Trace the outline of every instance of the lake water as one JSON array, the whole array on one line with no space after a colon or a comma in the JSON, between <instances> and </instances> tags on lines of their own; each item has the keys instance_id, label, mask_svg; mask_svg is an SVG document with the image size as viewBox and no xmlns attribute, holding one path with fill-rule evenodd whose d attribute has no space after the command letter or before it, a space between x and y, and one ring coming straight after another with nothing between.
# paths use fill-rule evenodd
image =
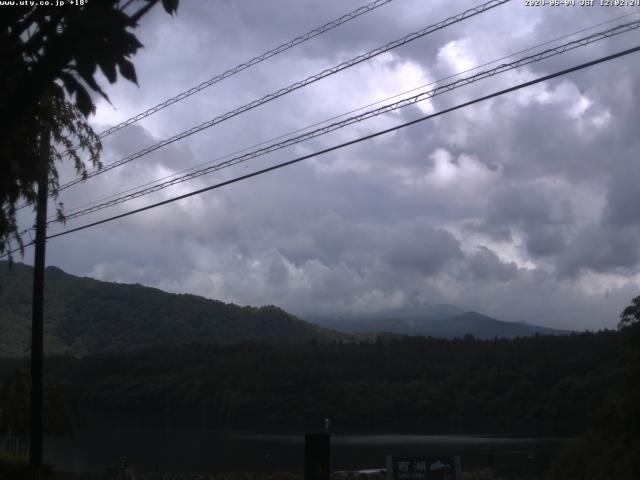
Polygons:
<instances>
[{"instance_id":1,"label":"lake water","mask_svg":"<svg viewBox=\"0 0 640 480\"><path fill-rule=\"evenodd\" d=\"M124 452L127 456L130 468L139 473L192 473L304 471L304 432L283 434L259 433L239 430L225 431L196 427L128 419L102 418L90 422L85 430L68 439L45 439L45 459L69 471L101 473L118 467L119 458ZM331 470L358 470L384 467L386 455L461 455L463 471L487 468L492 464L506 472L543 472L556 455L561 444L559 440L536 438L513 438L475 435L357 434L333 433L331 439Z\"/></svg>"}]
</instances>

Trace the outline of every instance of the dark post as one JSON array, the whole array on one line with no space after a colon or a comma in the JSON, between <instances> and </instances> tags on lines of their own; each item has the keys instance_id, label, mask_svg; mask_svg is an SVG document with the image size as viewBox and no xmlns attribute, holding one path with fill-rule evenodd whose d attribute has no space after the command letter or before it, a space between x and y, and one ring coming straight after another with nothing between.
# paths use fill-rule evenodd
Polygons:
<instances>
[{"instance_id":1,"label":"dark post","mask_svg":"<svg viewBox=\"0 0 640 480\"><path fill-rule=\"evenodd\" d=\"M305 480L329 480L330 476L330 435L326 433L319 434L305 434Z\"/></svg>"},{"instance_id":2,"label":"dark post","mask_svg":"<svg viewBox=\"0 0 640 480\"><path fill-rule=\"evenodd\" d=\"M45 257L48 190L48 167L50 151L50 135L48 129L44 130L42 137L43 172L38 184L36 211L36 235L35 242L32 317L31 371L30 426L30 464L33 480L40 480L42 468L43 446L43 318Z\"/></svg>"}]
</instances>

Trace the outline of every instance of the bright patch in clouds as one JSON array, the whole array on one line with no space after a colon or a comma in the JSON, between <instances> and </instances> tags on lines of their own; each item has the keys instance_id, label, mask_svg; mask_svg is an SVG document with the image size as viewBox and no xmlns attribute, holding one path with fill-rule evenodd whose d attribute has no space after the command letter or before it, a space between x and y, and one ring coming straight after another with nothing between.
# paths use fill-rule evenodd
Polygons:
<instances>
[{"instance_id":1,"label":"bright patch in clouds","mask_svg":"<svg viewBox=\"0 0 640 480\"><path fill-rule=\"evenodd\" d=\"M469 39L449 41L439 51L437 57L438 65L442 71L448 74L454 74L468 70L476 66L476 60L473 55L470 48L471 44Z\"/></svg>"},{"instance_id":2,"label":"bright patch in clouds","mask_svg":"<svg viewBox=\"0 0 640 480\"><path fill-rule=\"evenodd\" d=\"M501 174L498 168L492 170L475 156L463 153L455 157L447 149L439 148L428 157L431 165L426 168L427 171L423 174L415 176L410 172L406 172L407 178L402 182L406 185L421 190L431 191L435 190L442 195L447 195L448 201L455 202L465 202L472 201L476 203L483 198L482 194L490 188L493 183L499 180Z\"/></svg>"}]
</instances>

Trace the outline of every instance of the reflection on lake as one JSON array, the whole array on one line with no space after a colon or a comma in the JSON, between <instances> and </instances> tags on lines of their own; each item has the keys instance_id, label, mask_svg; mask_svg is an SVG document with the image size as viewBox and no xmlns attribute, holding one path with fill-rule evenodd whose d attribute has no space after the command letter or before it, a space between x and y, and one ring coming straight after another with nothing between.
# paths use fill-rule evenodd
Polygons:
<instances>
[{"instance_id":1,"label":"reflection on lake","mask_svg":"<svg viewBox=\"0 0 640 480\"><path fill-rule=\"evenodd\" d=\"M304 433L276 434L241 431L224 431L138 419L133 420L116 417L103 417L91 421L85 430L69 439L47 439L45 443L45 456L47 461L54 463L66 470L81 472L103 472L117 467L120 456L126 454L129 460L129 466L137 472L167 473L266 472L281 471L302 472L304 459ZM363 434L333 433L331 440L331 461L333 470L353 470L384 467L385 455L461 455L463 470L483 469L492 464L499 468L542 472L554 457L560 444L558 440L535 438L513 438L469 435Z\"/></svg>"}]
</instances>

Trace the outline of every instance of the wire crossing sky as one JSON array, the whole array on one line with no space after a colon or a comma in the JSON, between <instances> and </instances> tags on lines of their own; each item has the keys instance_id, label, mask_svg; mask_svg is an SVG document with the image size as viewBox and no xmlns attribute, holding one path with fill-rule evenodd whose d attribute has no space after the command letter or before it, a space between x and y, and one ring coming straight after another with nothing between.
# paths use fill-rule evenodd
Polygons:
<instances>
[{"instance_id":1,"label":"wire crossing sky","mask_svg":"<svg viewBox=\"0 0 640 480\"><path fill-rule=\"evenodd\" d=\"M491 0L476 7L469 9L391 42L350 59L335 66L287 86L219 116L183 131L171 137L147 147L117 161L104 166L99 170L89 173L85 176L77 178L60 186L59 191L63 190L144 156L161 148L237 116L311 84L399 47L454 24L488 11L512 0Z\"/></svg>"},{"instance_id":2,"label":"wire crossing sky","mask_svg":"<svg viewBox=\"0 0 640 480\"><path fill-rule=\"evenodd\" d=\"M448 113L524 88L564 75L640 51L640 45L633 48L626 50L557 72L553 74L514 86L442 111L434 114L424 116L418 119L344 143L270 167L205 188L121 214L55 234L47 236L47 239L52 239L99 225L162 206L196 195L255 177L326 153L378 137L439 116Z\"/></svg>"},{"instance_id":3,"label":"wire crossing sky","mask_svg":"<svg viewBox=\"0 0 640 480\"><path fill-rule=\"evenodd\" d=\"M70 234L162 206L181 200L258 176L282 168L343 148L384 135L463 108L524 88L596 65L640 51L640 45L632 48L585 63L499 91L433 114L424 116L412 121L347 142L307 155L263 169L201 189L150 205L68 230L47 236L47 240ZM5 254L1 259L19 250L14 250ZM33 241L25 246L33 245Z\"/></svg>"},{"instance_id":4,"label":"wire crossing sky","mask_svg":"<svg viewBox=\"0 0 640 480\"><path fill-rule=\"evenodd\" d=\"M479 72L475 74L398 101L331 124L326 126L244 154L153 186L141 189L114 199L76 211L65 216L68 221L169 187L249 160L331 132L362 121L400 109L451 91L456 89L526 65L559 55L577 48L583 47L595 42L635 30L640 28L640 20L613 27L605 31L595 33L559 46L536 53L506 64L502 64L492 69ZM56 219L51 219L48 224L56 223Z\"/></svg>"},{"instance_id":5,"label":"wire crossing sky","mask_svg":"<svg viewBox=\"0 0 640 480\"><path fill-rule=\"evenodd\" d=\"M100 133L98 137L103 138L125 127L144 119L165 108L189 97L221 81L277 55L348 22L362 15L370 12L392 1L393 0L375 0L323 25L265 52L221 73L214 76L212 78L174 96Z\"/></svg>"},{"instance_id":6,"label":"wire crossing sky","mask_svg":"<svg viewBox=\"0 0 640 480\"><path fill-rule=\"evenodd\" d=\"M278 46L229 69L191 88L165 100L126 120L99 133L98 137L102 139L122 129L154 114L203 90L230 77L307 41L317 36L329 31L362 15L372 11L392 1L393 0L375 0L370 3L360 7L342 16ZM22 204L17 209L23 209L27 204ZM74 147L79 148L80 144Z\"/></svg>"},{"instance_id":7,"label":"wire crossing sky","mask_svg":"<svg viewBox=\"0 0 640 480\"><path fill-rule=\"evenodd\" d=\"M67 218L72 214L90 207L141 189L148 186L179 177L186 178L185 174L189 172L208 173L207 169L201 168L207 165L217 164L213 167L227 165L223 160L229 160L241 153L254 151L258 148L272 144L277 140L286 139L292 135L301 133L347 116L393 99L404 96L433 85L441 84L445 81L516 56L572 37L576 35L631 16L637 16L640 12L640 10L612 18L608 20L538 44L519 51L478 65L421 86L410 89L349 111L286 133L216 158L177 172L136 186L83 204L72 209L66 208ZM619 27L625 28L632 25L632 21L628 24L624 24L604 32L597 33L584 38L608 38L607 33L618 34L624 32L619 31Z\"/></svg>"}]
</instances>

